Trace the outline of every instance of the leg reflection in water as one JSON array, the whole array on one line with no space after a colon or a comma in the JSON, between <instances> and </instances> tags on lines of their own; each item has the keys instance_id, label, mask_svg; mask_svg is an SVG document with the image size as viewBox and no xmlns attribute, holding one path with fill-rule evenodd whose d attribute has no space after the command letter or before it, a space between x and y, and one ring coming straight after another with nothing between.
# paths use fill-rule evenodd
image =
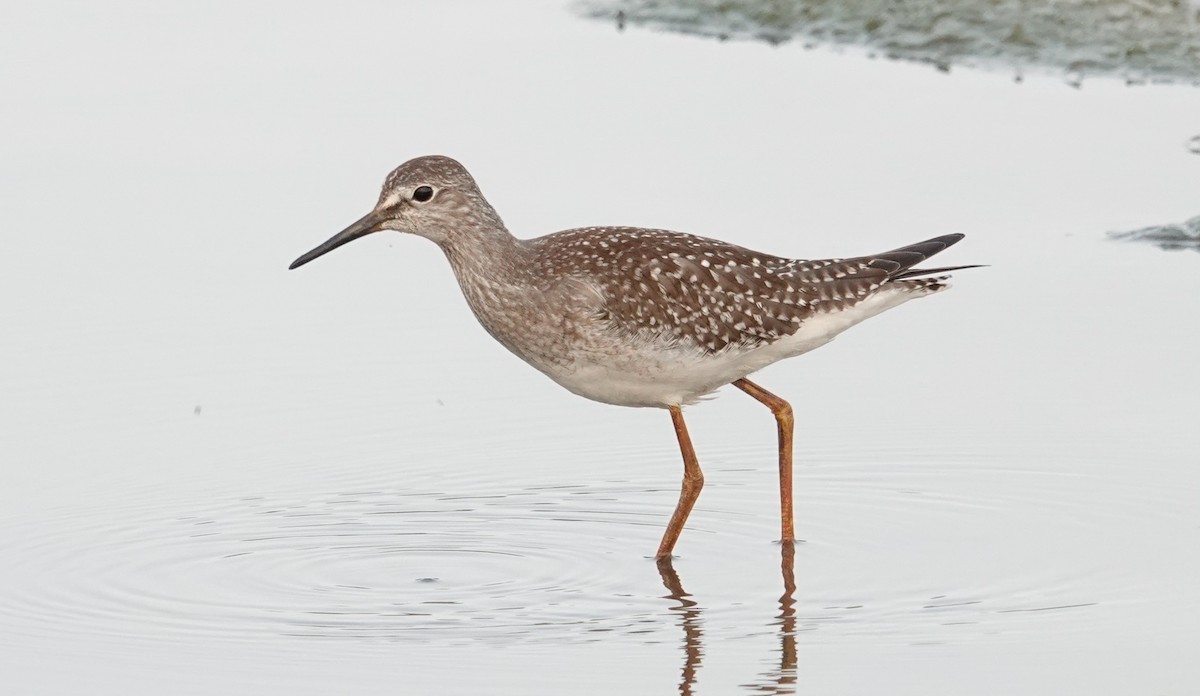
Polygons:
<instances>
[{"instance_id":1,"label":"leg reflection in water","mask_svg":"<svg viewBox=\"0 0 1200 696\"><path fill-rule=\"evenodd\" d=\"M793 542L783 542L781 546L781 568L784 590L779 599L780 613L775 617L779 626L780 644L780 661L779 668L763 675L758 683L746 686L754 692L769 694L796 694L796 675L797 661L795 599L795 580L794 565L795 547Z\"/></svg>"},{"instance_id":2,"label":"leg reflection in water","mask_svg":"<svg viewBox=\"0 0 1200 696\"><path fill-rule=\"evenodd\" d=\"M782 542L781 547L781 570L783 582L783 593L779 599L779 612L775 622L779 626L780 652L779 667L763 675L758 683L744 685L752 692L770 694L794 694L796 690L796 672L797 662L795 600L795 574L794 569L795 547L793 542ZM658 569L663 583L669 593L666 597L679 603L671 609L679 613L684 634L684 663L681 673L679 692L682 696L690 696L694 691L698 669L704 657L702 612L700 607L683 588L679 576L673 567L670 557L657 560Z\"/></svg>"},{"instance_id":3,"label":"leg reflection in water","mask_svg":"<svg viewBox=\"0 0 1200 696\"><path fill-rule=\"evenodd\" d=\"M680 696L690 696L693 692L697 671L702 661L703 651L701 640L702 636L700 610L696 602L690 599L691 595L684 590L678 575L673 567L670 556L657 558L657 566L664 585L669 593L665 598L676 600L679 604L671 609L680 613L682 626L684 631L684 664L681 675L679 689Z\"/></svg>"}]
</instances>

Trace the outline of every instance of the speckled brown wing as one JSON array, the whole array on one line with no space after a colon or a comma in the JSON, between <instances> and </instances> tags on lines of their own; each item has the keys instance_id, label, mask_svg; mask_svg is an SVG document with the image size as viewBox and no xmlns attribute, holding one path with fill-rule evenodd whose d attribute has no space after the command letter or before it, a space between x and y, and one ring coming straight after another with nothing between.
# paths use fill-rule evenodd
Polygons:
<instances>
[{"instance_id":1,"label":"speckled brown wing","mask_svg":"<svg viewBox=\"0 0 1200 696\"><path fill-rule=\"evenodd\" d=\"M596 312L615 329L668 342L693 345L707 352L720 352L734 346L752 347L794 334L806 319L818 313L844 311L876 292L889 280L957 240L954 235L867 257L805 261L771 256L723 242L672 232L634 228L588 228L560 233L541 239L556 249L541 258L552 259L556 267L544 269L552 275L570 275L587 279L599 289L604 301Z\"/></svg>"}]
</instances>

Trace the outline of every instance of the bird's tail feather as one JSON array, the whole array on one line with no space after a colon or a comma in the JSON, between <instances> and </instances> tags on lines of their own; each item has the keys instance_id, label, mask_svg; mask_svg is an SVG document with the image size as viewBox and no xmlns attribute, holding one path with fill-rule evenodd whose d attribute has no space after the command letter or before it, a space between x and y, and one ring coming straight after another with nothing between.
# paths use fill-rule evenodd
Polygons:
<instances>
[{"instance_id":1,"label":"bird's tail feather","mask_svg":"<svg viewBox=\"0 0 1200 696\"><path fill-rule=\"evenodd\" d=\"M965 269L986 267L986 265L978 264L964 265L947 267L931 268L911 268L889 277L889 281L892 281L905 279Z\"/></svg>"}]
</instances>

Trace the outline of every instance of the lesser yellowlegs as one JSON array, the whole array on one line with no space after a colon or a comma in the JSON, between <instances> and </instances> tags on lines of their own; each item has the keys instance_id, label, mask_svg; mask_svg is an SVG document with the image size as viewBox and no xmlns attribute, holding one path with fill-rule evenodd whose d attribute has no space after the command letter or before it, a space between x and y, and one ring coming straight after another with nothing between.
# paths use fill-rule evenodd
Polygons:
<instances>
[{"instance_id":1,"label":"lesser yellowlegs","mask_svg":"<svg viewBox=\"0 0 1200 696\"><path fill-rule=\"evenodd\" d=\"M918 269L914 266L962 239L962 234L945 235L878 254L843 259L797 260L764 254L716 240L663 230L628 227L594 227L570 230L532 239L515 239L462 164L446 157L432 156L410 160L389 173L373 211L291 264L294 269L354 239L385 229L411 233L434 240L446 255L472 311L486 330L508 349L570 391L587 398L616 405L665 408L670 412L685 466L680 498L656 554L668 558L705 481L687 432L681 408L730 383L770 408L777 420L782 540L786 545L794 540L792 501L792 409L787 402L745 378L775 361L810 351L855 324L906 301L946 289L944 272L970 266Z\"/></svg>"}]
</instances>

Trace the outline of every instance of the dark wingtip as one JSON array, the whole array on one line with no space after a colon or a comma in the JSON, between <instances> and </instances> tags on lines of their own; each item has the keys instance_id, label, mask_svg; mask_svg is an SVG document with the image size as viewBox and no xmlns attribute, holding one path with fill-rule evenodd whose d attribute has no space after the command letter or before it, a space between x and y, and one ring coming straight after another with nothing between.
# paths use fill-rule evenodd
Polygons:
<instances>
[{"instance_id":1,"label":"dark wingtip","mask_svg":"<svg viewBox=\"0 0 1200 696\"><path fill-rule=\"evenodd\" d=\"M871 265L887 272L890 279L897 279L927 272L913 269L913 267L960 241L966 236L961 233L953 233L932 238L883 253L878 255L871 261Z\"/></svg>"}]
</instances>

